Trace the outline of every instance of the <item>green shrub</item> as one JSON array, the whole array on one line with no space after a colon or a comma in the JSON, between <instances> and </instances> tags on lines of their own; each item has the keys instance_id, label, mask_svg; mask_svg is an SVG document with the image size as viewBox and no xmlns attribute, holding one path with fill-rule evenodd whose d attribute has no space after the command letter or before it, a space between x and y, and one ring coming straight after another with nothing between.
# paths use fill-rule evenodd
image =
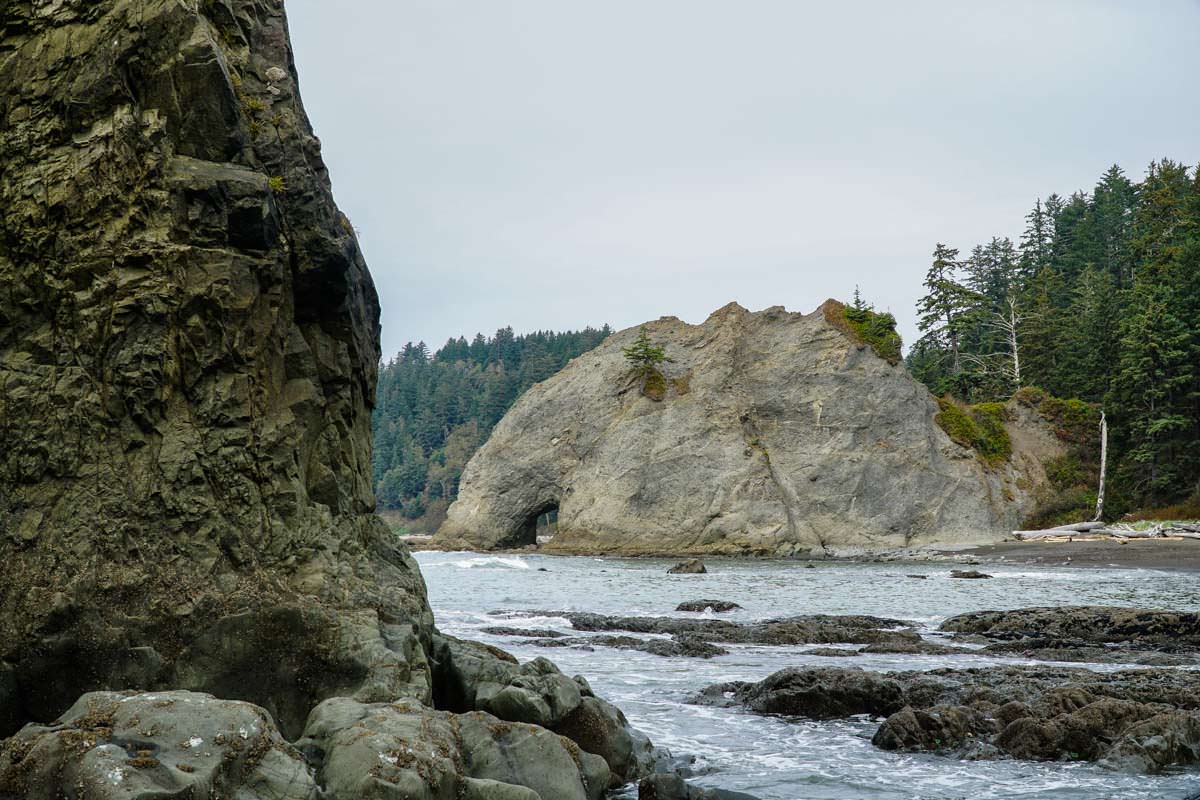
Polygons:
<instances>
[{"instance_id":1,"label":"green shrub","mask_svg":"<svg viewBox=\"0 0 1200 800\"><path fill-rule=\"evenodd\" d=\"M1011 399L1027 407L1035 409L1039 409L1044 400L1048 397L1047 393L1043 390L1037 387L1031 386L1020 387L1013 395Z\"/></svg>"},{"instance_id":2,"label":"green shrub","mask_svg":"<svg viewBox=\"0 0 1200 800\"><path fill-rule=\"evenodd\" d=\"M1100 416L1098 407L1077 399L1064 400L1047 396L1038 407L1038 411L1050 422L1058 436L1069 443L1088 446L1094 446L1098 439L1098 429Z\"/></svg>"},{"instance_id":3,"label":"green shrub","mask_svg":"<svg viewBox=\"0 0 1200 800\"><path fill-rule=\"evenodd\" d=\"M1089 481L1089 475L1077 453L1069 453L1060 457L1050 459L1043 464L1048 479L1053 487L1058 490L1063 491L1082 485L1086 485Z\"/></svg>"},{"instance_id":4,"label":"green shrub","mask_svg":"<svg viewBox=\"0 0 1200 800\"><path fill-rule=\"evenodd\" d=\"M878 356L893 364L900 363L902 341L895 329L896 323L894 316L889 313L878 313L868 308L859 308L845 307L843 311L844 318L857 339L870 346Z\"/></svg>"},{"instance_id":5,"label":"green shrub","mask_svg":"<svg viewBox=\"0 0 1200 800\"><path fill-rule=\"evenodd\" d=\"M644 377L644 382L642 391L645 396L655 401L660 401L665 398L667 391L667 384L665 379L661 372L652 368L650 372L646 373Z\"/></svg>"},{"instance_id":6,"label":"green shrub","mask_svg":"<svg viewBox=\"0 0 1200 800\"><path fill-rule=\"evenodd\" d=\"M902 359L901 349L903 341L895 329L896 321L892 314L875 312L871 307L860 304L852 307L830 299L821 308L827 321L859 344L869 346L880 357L894 365L899 363Z\"/></svg>"},{"instance_id":7,"label":"green shrub","mask_svg":"<svg viewBox=\"0 0 1200 800\"><path fill-rule=\"evenodd\" d=\"M1096 491L1082 487L1078 487L1069 491L1059 492L1052 496L1041 501L1035 514L1025 520L1021 527L1026 530L1039 530L1090 519L1094 516L1096 501Z\"/></svg>"},{"instance_id":8,"label":"green shrub","mask_svg":"<svg viewBox=\"0 0 1200 800\"><path fill-rule=\"evenodd\" d=\"M962 446L974 449L987 464L994 467L1006 462L1012 454L1011 440L1004 423L1009 414L1004 405L999 403L988 403L967 407L961 406L948 397L938 399L940 411L934 419L951 439Z\"/></svg>"}]
</instances>

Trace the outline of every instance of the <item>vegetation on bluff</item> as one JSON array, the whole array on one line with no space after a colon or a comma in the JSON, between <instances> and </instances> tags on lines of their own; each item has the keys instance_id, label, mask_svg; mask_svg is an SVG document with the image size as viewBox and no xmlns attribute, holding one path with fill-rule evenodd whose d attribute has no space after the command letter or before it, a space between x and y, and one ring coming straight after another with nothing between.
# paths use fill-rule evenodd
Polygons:
<instances>
[{"instance_id":1,"label":"vegetation on bluff","mask_svg":"<svg viewBox=\"0 0 1200 800\"><path fill-rule=\"evenodd\" d=\"M908 368L938 396L976 404L1014 398L1037 408L1070 443L1096 445L1099 407L1105 410L1110 428L1107 515L1115 517L1136 508L1200 503L1200 278L1200 175L1181 164L1165 160L1151 164L1141 182L1130 181L1119 167L1110 167L1093 190L1064 197L1055 194L1035 203L1019 241L997 236L961 258L957 249L939 242L925 281L926 294L918 304L920 337L907 355ZM1069 464L1055 465L1054 472L1067 484L1087 477L1091 470L1086 458L1077 470Z\"/></svg>"},{"instance_id":2,"label":"vegetation on bluff","mask_svg":"<svg viewBox=\"0 0 1200 800\"><path fill-rule=\"evenodd\" d=\"M938 400L939 412L934 419L954 442L976 450L982 460L990 466L997 466L1007 461L1012 455L1012 444L1004 423L1008 413L1004 403L985 403L973 406L966 406L947 396Z\"/></svg>"}]
</instances>

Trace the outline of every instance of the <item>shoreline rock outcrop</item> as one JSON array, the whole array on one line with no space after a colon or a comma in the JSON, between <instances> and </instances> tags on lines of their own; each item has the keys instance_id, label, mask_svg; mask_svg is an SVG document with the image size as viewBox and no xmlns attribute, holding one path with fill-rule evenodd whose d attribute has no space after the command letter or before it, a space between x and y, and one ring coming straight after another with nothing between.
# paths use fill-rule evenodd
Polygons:
<instances>
[{"instance_id":1,"label":"shoreline rock outcrop","mask_svg":"<svg viewBox=\"0 0 1200 800\"><path fill-rule=\"evenodd\" d=\"M334 203L321 152L300 100L281 0L4 3L0 17L0 565L0 796L129 798L220 791L223 796L355 800L368 790L384 796L595 799L609 787L647 775L656 753L613 707L542 658L524 666L497 649L454 640L437 632L416 561L373 513L370 416L379 357L379 303L352 227ZM446 751L411 761L414 745Z\"/></svg>"},{"instance_id":2,"label":"shoreline rock outcrop","mask_svg":"<svg viewBox=\"0 0 1200 800\"><path fill-rule=\"evenodd\" d=\"M884 719L871 740L885 750L924 751L971 759L1008 757L1029 760L1096 761L1111 768L1138 773L1156 773L1171 767L1200 764L1200 685L1187 670L1132 670L1103 674L1080 668L1000 667L881 673L851 668L786 668L757 683L735 682L709 686L692 701L721 707L742 706L755 713L826 720L865 714Z\"/></svg>"},{"instance_id":3,"label":"shoreline rock outcrop","mask_svg":"<svg viewBox=\"0 0 1200 800\"><path fill-rule=\"evenodd\" d=\"M1001 463L989 463L971 449L955 443L937 424L938 403L903 367L878 355L845 326L843 305L830 300L810 315L789 313L779 306L754 313L730 303L696 326L669 316L642 326L672 361L661 365L662 380L648 393L629 379L623 353L642 328L621 331L521 397L465 468L457 499L430 545L443 548L502 549L536 545L536 517L557 509L557 534L539 547L549 552L639 555L700 554L795 556L806 554L840 554L947 543L985 543L1006 536L1034 511L1047 481L1042 462L1066 452L1063 444L1035 411L1015 403L1004 413L1013 454Z\"/></svg>"}]
</instances>

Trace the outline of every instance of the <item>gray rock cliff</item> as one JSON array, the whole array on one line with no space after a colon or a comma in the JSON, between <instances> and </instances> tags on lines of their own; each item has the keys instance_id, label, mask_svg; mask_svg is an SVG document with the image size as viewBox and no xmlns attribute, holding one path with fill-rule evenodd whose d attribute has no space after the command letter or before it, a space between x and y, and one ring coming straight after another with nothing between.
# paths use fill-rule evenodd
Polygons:
<instances>
[{"instance_id":1,"label":"gray rock cliff","mask_svg":"<svg viewBox=\"0 0 1200 800\"><path fill-rule=\"evenodd\" d=\"M948 542L981 542L1000 538L1032 512L1045 477L1042 461L1065 450L1036 414L1013 403L1007 425L1014 453L1003 465L989 466L972 450L954 443L934 420L939 405L902 365L889 363L835 322L842 306L831 301L809 315L790 313L778 307L754 313L730 303L697 326L667 316L644 327L672 360L662 365L662 392L645 392L627 378L623 351L637 336L638 328L621 331L530 390L509 411L465 469L458 497L433 542L441 547L504 548L533 544L537 515L557 508L557 533L544 547L557 552L641 554L751 554L788 555L872 550Z\"/></svg>"}]
</instances>

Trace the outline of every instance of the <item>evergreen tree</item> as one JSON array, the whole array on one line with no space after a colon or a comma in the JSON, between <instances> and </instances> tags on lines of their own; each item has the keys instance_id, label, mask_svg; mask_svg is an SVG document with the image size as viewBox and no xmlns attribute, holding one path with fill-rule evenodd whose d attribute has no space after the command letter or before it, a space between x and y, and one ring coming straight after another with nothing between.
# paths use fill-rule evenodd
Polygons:
<instances>
[{"instance_id":1,"label":"evergreen tree","mask_svg":"<svg viewBox=\"0 0 1200 800\"><path fill-rule=\"evenodd\" d=\"M627 376L634 380L645 381L658 374L658 365L672 360L666 356L664 347L652 343L644 325L639 329L639 335L631 346L622 348L622 352L628 365Z\"/></svg>"},{"instance_id":2,"label":"evergreen tree","mask_svg":"<svg viewBox=\"0 0 1200 800\"><path fill-rule=\"evenodd\" d=\"M929 379L938 385L937 394L946 391L962 372L960 344L965 326L964 315L971 309L972 292L957 280L957 273L962 267L957 249L938 243L933 253L933 261L924 282L927 293L918 304L918 328L924 335L919 345L924 369Z\"/></svg>"}]
</instances>

